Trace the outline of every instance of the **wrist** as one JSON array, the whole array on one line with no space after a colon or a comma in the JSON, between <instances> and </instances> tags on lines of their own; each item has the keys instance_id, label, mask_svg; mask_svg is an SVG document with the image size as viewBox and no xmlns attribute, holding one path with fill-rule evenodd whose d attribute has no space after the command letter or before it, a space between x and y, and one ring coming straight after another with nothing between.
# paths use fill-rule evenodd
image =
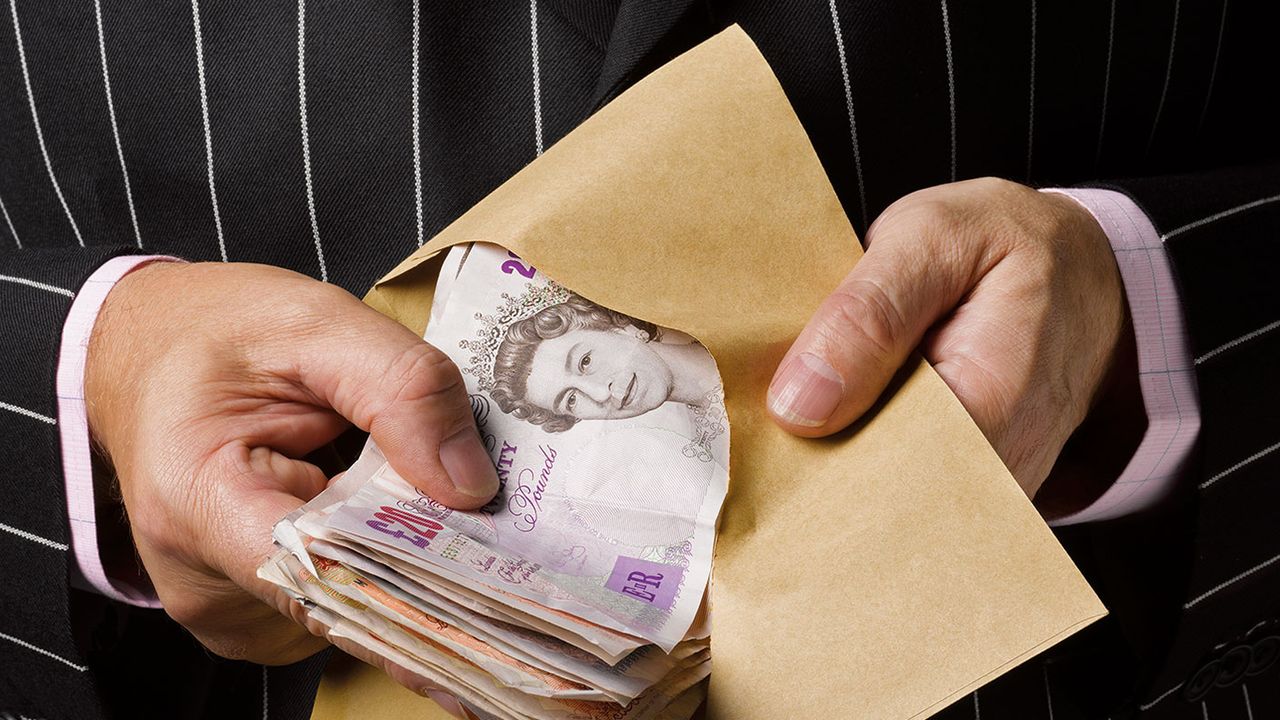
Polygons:
<instances>
[{"instance_id":1,"label":"wrist","mask_svg":"<svg viewBox=\"0 0 1280 720\"><path fill-rule=\"evenodd\" d=\"M1071 251L1079 257L1086 277L1093 279L1082 286L1091 290L1082 296L1085 305L1080 308L1086 321L1099 323L1090 334L1100 340L1091 375L1095 380L1091 393L1081 399L1084 415L1091 413L1116 386L1131 379L1126 371L1129 367L1133 349L1131 322L1121 276L1107 233L1090 210L1069 195L1049 191L1040 193L1045 200L1055 205L1068 219L1064 228Z\"/></svg>"},{"instance_id":2,"label":"wrist","mask_svg":"<svg viewBox=\"0 0 1280 720\"><path fill-rule=\"evenodd\" d=\"M141 352L140 341L150 344L164 341L164 333L151 332L144 310L157 299L173 296L158 289L175 274L183 271L186 263L168 262L152 262L137 267L120 278L108 293L99 309L88 344L84 373L84 391L86 417L92 442L102 449L109 461L118 418L134 417L134 404L139 394L139 380L148 373L146 353Z\"/></svg>"},{"instance_id":3,"label":"wrist","mask_svg":"<svg viewBox=\"0 0 1280 720\"><path fill-rule=\"evenodd\" d=\"M85 402L86 363L90 341L107 297L120 281L131 272L154 262L178 260L167 256L119 255L98 266L78 289L63 327L58 361L57 386L62 464L72 548L75 557L74 574L83 579L85 587L112 599L133 605L158 607L158 603L138 563L119 501L119 490L100 452L96 452L91 441Z\"/></svg>"},{"instance_id":4,"label":"wrist","mask_svg":"<svg viewBox=\"0 0 1280 720\"><path fill-rule=\"evenodd\" d=\"M1147 422L1138 376L1135 338L1127 315L1120 342L1108 371L1098 388L1085 419L1070 436L1035 501L1042 514L1051 521L1076 513L1096 502L1113 484L1123 471L1141 442Z\"/></svg>"},{"instance_id":5,"label":"wrist","mask_svg":"<svg viewBox=\"0 0 1280 720\"><path fill-rule=\"evenodd\" d=\"M1089 233L1098 233L1096 256L1115 286L1114 301L1122 321L1114 344L1095 390L1088 400L1088 413L1065 446L1041 495L1037 497L1037 505L1049 520L1070 516L1096 504L1122 474L1138 450L1148 424L1138 362L1139 335L1131 309L1130 278L1122 270L1121 261L1133 256L1120 251L1133 249L1127 243L1145 246L1155 240L1154 233L1146 240L1137 240L1142 234L1131 225L1135 212L1114 208L1118 194L1111 191L1068 189L1046 189L1041 192L1070 208L1088 222ZM1127 224L1117 222L1118 217L1127 220Z\"/></svg>"}]
</instances>

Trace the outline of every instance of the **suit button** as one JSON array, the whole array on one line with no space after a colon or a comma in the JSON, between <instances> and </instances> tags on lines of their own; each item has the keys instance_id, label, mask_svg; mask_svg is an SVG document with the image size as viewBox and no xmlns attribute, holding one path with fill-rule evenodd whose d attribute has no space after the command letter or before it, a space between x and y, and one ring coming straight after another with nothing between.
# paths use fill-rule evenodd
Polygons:
<instances>
[{"instance_id":1,"label":"suit button","mask_svg":"<svg viewBox=\"0 0 1280 720\"><path fill-rule=\"evenodd\" d=\"M1195 703L1204 698L1213 687L1220 672L1220 665L1218 660L1213 660L1201 666L1184 686L1181 694L1187 702Z\"/></svg>"},{"instance_id":2,"label":"suit button","mask_svg":"<svg viewBox=\"0 0 1280 720\"><path fill-rule=\"evenodd\" d=\"M1254 640L1252 647L1252 659L1246 671L1247 676L1253 676L1263 673L1275 664L1280 655L1280 635L1270 635Z\"/></svg>"},{"instance_id":3,"label":"suit button","mask_svg":"<svg viewBox=\"0 0 1280 720\"><path fill-rule=\"evenodd\" d=\"M1219 671L1214 684L1219 687L1232 687L1241 681L1252 662L1253 657L1251 645L1236 645L1226 652L1219 661Z\"/></svg>"}]
</instances>

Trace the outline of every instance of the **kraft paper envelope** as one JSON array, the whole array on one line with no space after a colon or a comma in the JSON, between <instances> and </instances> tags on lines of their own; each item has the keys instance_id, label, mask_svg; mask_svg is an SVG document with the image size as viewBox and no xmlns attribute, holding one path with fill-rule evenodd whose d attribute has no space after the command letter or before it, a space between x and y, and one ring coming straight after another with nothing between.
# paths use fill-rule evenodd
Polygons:
<instances>
[{"instance_id":1,"label":"kraft paper envelope","mask_svg":"<svg viewBox=\"0 0 1280 720\"><path fill-rule=\"evenodd\" d=\"M1101 617L1105 610L953 394L925 362L913 359L869 419L829 440L796 439L777 428L766 414L764 396L776 364L817 305L862 254L857 239L796 116L763 58L745 33L735 26L673 61L613 101L393 270L366 297L367 303L422 333L443 249L477 240L503 245L566 286L605 306L695 335L711 350L723 375L732 434L730 492L721 516L711 594L713 672L707 713L710 718L921 718L931 714ZM349 698L381 675L372 671L325 680L317 716L341 717L346 708L360 708L365 718L371 705ZM401 699L389 717L422 717L430 702L383 689L378 697Z\"/></svg>"}]
</instances>

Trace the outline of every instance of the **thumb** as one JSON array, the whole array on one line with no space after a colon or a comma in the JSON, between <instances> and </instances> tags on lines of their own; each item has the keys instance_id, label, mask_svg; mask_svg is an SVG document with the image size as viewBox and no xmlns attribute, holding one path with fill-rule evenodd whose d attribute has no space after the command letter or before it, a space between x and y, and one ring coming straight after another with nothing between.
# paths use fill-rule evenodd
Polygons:
<instances>
[{"instance_id":1,"label":"thumb","mask_svg":"<svg viewBox=\"0 0 1280 720\"><path fill-rule=\"evenodd\" d=\"M867 236L871 247L831 295L824 300L779 365L768 390L768 406L776 421L789 432L808 437L824 436L845 428L871 407L932 324L961 298L972 271L962 267L954 251L930 253L929 242L909 234L874 226Z\"/></svg>"},{"instance_id":2,"label":"thumb","mask_svg":"<svg viewBox=\"0 0 1280 720\"><path fill-rule=\"evenodd\" d=\"M478 434L461 373L447 356L405 328L351 298L351 310L330 315L331 333L321 333L316 346L304 352L303 383L352 423L369 432L395 470L408 481L438 501L459 509L477 508L491 499L499 487L495 467Z\"/></svg>"}]
</instances>

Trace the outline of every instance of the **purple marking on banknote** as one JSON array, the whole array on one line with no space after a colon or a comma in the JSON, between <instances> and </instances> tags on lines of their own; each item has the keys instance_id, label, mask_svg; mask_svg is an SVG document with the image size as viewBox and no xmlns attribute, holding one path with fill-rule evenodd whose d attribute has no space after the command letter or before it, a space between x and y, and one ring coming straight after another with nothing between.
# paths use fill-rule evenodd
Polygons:
<instances>
[{"instance_id":1,"label":"purple marking on banknote","mask_svg":"<svg viewBox=\"0 0 1280 720\"><path fill-rule=\"evenodd\" d=\"M605 585L609 589L665 610L670 610L676 598L684 572L684 568L620 555L616 560L613 570Z\"/></svg>"}]
</instances>

